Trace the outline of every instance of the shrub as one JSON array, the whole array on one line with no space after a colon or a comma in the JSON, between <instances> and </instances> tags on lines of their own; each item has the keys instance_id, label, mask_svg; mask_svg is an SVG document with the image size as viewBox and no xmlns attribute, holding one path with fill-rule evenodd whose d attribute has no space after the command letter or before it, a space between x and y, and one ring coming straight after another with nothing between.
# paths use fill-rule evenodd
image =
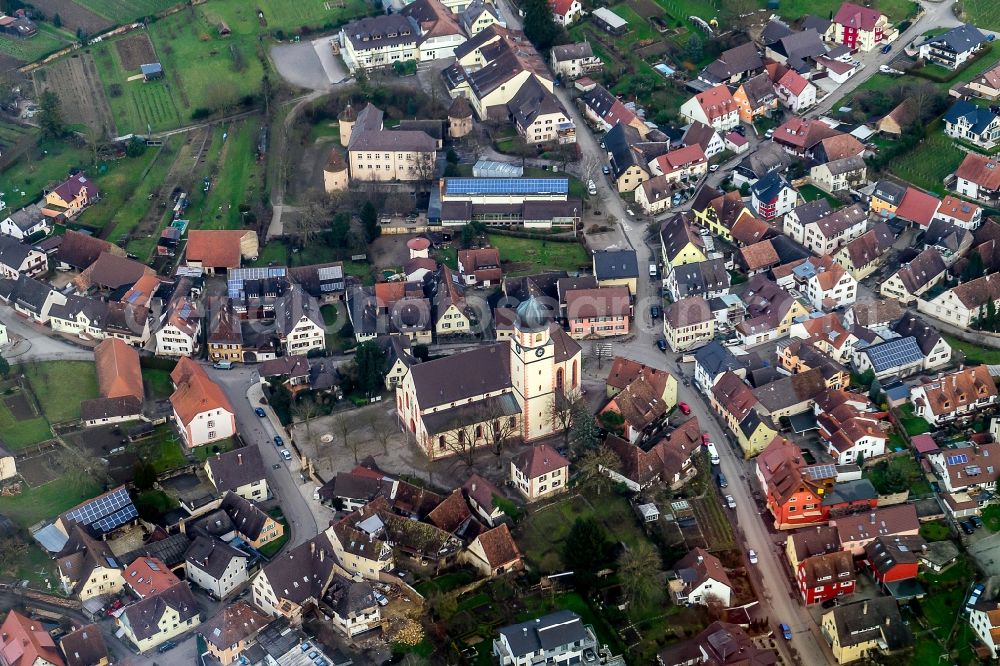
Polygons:
<instances>
[{"instance_id":1,"label":"shrub","mask_svg":"<svg viewBox=\"0 0 1000 666\"><path fill-rule=\"evenodd\" d=\"M198 107L192 112L191 117L192 120L199 120L204 119L211 116L212 112L210 109L203 107Z\"/></svg>"}]
</instances>

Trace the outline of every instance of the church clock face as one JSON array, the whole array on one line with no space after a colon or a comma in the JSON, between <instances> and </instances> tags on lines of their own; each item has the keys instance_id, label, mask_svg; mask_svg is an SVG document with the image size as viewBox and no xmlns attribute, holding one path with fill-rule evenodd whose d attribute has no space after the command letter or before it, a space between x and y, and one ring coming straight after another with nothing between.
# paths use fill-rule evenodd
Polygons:
<instances>
[{"instance_id":1,"label":"church clock face","mask_svg":"<svg viewBox=\"0 0 1000 666\"><path fill-rule=\"evenodd\" d=\"M515 352L519 354L522 352L522 349L519 343L515 342Z\"/></svg>"},{"instance_id":2,"label":"church clock face","mask_svg":"<svg viewBox=\"0 0 1000 666\"><path fill-rule=\"evenodd\" d=\"M544 348L539 348L535 350L535 355L540 358L544 356L545 351Z\"/></svg>"}]
</instances>

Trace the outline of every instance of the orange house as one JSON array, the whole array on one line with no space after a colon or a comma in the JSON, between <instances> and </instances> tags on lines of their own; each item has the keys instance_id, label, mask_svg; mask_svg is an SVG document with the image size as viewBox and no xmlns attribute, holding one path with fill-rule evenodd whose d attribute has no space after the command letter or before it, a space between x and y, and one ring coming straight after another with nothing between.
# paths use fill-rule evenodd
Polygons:
<instances>
[{"instance_id":1,"label":"orange house","mask_svg":"<svg viewBox=\"0 0 1000 666\"><path fill-rule=\"evenodd\" d=\"M807 466L798 447L785 438L778 436L757 457L757 477L765 493L768 508L774 517L774 524L777 529L791 529L804 526L825 523L829 518L829 507L822 505L823 496L832 489L836 474L833 465L819 465Z\"/></svg>"}]
</instances>

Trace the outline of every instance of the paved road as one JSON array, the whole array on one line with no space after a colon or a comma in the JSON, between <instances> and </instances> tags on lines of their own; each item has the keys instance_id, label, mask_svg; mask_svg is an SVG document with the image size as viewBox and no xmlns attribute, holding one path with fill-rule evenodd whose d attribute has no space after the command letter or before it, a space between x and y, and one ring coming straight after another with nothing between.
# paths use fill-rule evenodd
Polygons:
<instances>
[{"instance_id":1,"label":"paved road","mask_svg":"<svg viewBox=\"0 0 1000 666\"><path fill-rule=\"evenodd\" d=\"M880 48L867 53L859 53L854 56L855 60L860 61L864 66L861 72L845 83L804 115L808 117L814 117L829 112L834 104L852 92L866 80L877 73L880 65L888 64L897 57L912 40L930 29L951 27L962 25L952 11L952 2L932 2L925 0L919 2L923 13L910 27L897 38L888 54L882 54Z\"/></svg>"},{"instance_id":2,"label":"paved road","mask_svg":"<svg viewBox=\"0 0 1000 666\"><path fill-rule=\"evenodd\" d=\"M51 360L80 360L93 361L93 351L83 346L77 346L55 336L50 328L33 323L16 314L10 306L0 305L0 321L6 325L11 344L3 349L3 356L12 364L30 360L46 361Z\"/></svg>"},{"instance_id":3,"label":"paved road","mask_svg":"<svg viewBox=\"0 0 1000 666\"><path fill-rule=\"evenodd\" d=\"M281 506L291 531L289 548L302 543L318 534L317 519L310 505L314 484L301 481L299 463L293 454L293 461L284 461L272 440L278 433L288 445L288 435L280 425L269 406L264 407L269 418L259 418L254 411L255 407L260 406L259 399L261 395L256 368L251 367L238 367L228 371L209 368L209 372L224 390L236 413L237 429L246 444L260 449L267 471L267 480L272 493Z\"/></svg>"}]
</instances>

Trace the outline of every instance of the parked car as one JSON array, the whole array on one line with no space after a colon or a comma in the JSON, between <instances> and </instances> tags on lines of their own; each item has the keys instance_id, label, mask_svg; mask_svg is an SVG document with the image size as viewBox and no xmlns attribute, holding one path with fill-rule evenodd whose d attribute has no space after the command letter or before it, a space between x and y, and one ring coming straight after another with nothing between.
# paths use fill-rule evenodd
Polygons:
<instances>
[{"instance_id":1,"label":"parked car","mask_svg":"<svg viewBox=\"0 0 1000 666\"><path fill-rule=\"evenodd\" d=\"M758 564L758 558L755 550L751 549L748 552L749 562L754 565Z\"/></svg>"},{"instance_id":2,"label":"parked car","mask_svg":"<svg viewBox=\"0 0 1000 666\"><path fill-rule=\"evenodd\" d=\"M389 602L387 598L378 590L373 591L373 595L376 600L380 606L387 606Z\"/></svg>"},{"instance_id":3,"label":"parked car","mask_svg":"<svg viewBox=\"0 0 1000 666\"><path fill-rule=\"evenodd\" d=\"M702 444L707 447L710 443L710 439L708 434L703 432L702 437Z\"/></svg>"},{"instance_id":4,"label":"parked car","mask_svg":"<svg viewBox=\"0 0 1000 666\"><path fill-rule=\"evenodd\" d=\"M606 165L602 167L602 170L603 174L607 175L611 173L610 168L610 167Z\"/></svg>"},{"instance_id":5,"label":"parked car","mask_svg":"<svg viewBox=\"0 0 1000 666\"><path fill-rule=\"evenodd\" d=\"M159 646L157 649L157 652L162 654L176 647L175 643L171 641L167 641Z\"/></svg>"},{"instance_id":6,"label":"parked car","mask_svg":"<svg viewBox=\"0 0 1000 666\"><path fill-rule=\"evenodd\" d=\"M659 306L652 306L650 311L651 315L652 318L655 319L659 318L661 314L661 310Z\"/></svg>"},{"instance_id":7,"label":"parked car","mask_svg":"<svg viewBox=\"0 0 1000 666\"><path fill-rule=\"evenodd\" d=\"M710 442L707 445L707 449L710 461L712 465L718 465L721 461L716 447L714 443Z\"/></svg>"},{"instance_id":8,"label":"parked car","mask_svg":"<svg viewBox=\"0 0 1000 666\"><path fill-rule=\"evenodd\" d=\"M278 435L276 435L273 439L274 442L277 447L283 447L284 443L282 437Z\"/></svg>"},{"instance_id":9,"label":"parked car","mask_svg":"<svg viewBox=\"0 0 1000 666\"><path fill-rule=\"evenodd\" d=\"M260 407L256 407L254 411L257 416L261 418L265 418L266 416L266 412Z\"/></svg>"},{"instance_id":10,"label":"parked car","mask_svg":"<svg viewBox=\"0 0 1000 666\"><path fill-rule=\"evenodd\" d=\"M214 369L226 370L230 370L233 366L232 362L228 361L220 361L213 364Z\"/></svg>"},{"instance_id":11,"label":"parked car","mask_svg":"<svg viewBox=\"0 0 1000 666\"><path fill-rule=\"evenodd\" d=\"M719 487L723 489L729 486L726 478L724 474L720 471L717 475L717 482Z\"/></svg>"},{"instance_id":12,"label":"parked car","mask_svg":"<svg viewBox=\"0 0 1000 666\"><path fill-rule=\"evenodd\" d=\"M983 528L983 522L979 516L974 515L969 517L969 520L973 525L976 529Z\"/></svg>"},{"instance_id":13,"label":"parked car","mask_svg":"<svg viewBox=\"0 0 1000 666\"><path fill-rule=\"evenodd\" d=\"M661 351L666 352L667 350L667 342L664 337L663 339L662 337L657 340L657 346Z\"/></svg>"},{"instance_id":14,"label":"parked car","mask_svg":"<svg viewBox=\"0 0 1000 666\"><path fill-rule=\"evenodd\" d=\"M720 167L720 165L716 164L710 165L709 170L709 171L713 173L718 171Z\"/></svg>"},{"instance_id":15,"label":"parked car","mask_svg":"<svg viewBox=\"0 0 1000 666\"><path fill-rule=\"evenodd\" d=\"M780 623L779 627L782 633L783 638L786 640L792 640L792 633L789 625L784 623Z\"/></svg>"},{"instance_id":16,"label":"parked car","mask_svg":"<svg viewBox=\"0 0 1000 666\"><path fill-rule=\"evenodd\" d=\"M725 500L726 506L731 509L736 509L736 501L732 495L726 495Z\"/></svg>"},{"instance_id":17,"label":"parked car","mask_svg":"<svg viewBox=\"0 0 1000 666\"><path fill-rule=\"evenodd\" d=\"M683 415L688 415L691 413L691 409L689 405L682 401L678 403L678 408Z\"/></svg>"},{"instance_id":18,"label":"parked car","mask_svg":"<svg viewBox=\"0 0 1000 666\"><path fill-rule=\"evenodd\" d=\"M964 521L960 521L959 524L964 533L968 535L972 535L975 530L975 525L970 521L966 520Z\"/></svg>"},{"instance_id":19,"label":"parked car","mask_svg":"<svg viewBox=\"0 0 1000 666\"><path fill-rule=\"evenodd\" d=\"M286 449L282 449L280 453L281 457L285 460L287 461L291 461L292 460L292 456L290 452Z\"/></svg>"},{"instance_id":20,"label":"parked car","mask_svg":"<svg viewBox=\"0 0 1000 666\"><path fill-rule=\"evenodd\" d=\"M891 51L892 47L891 44L886 44L886 45L882 47L881 52L883 54L887 54Z\"/></svg>"}]
</instances>

